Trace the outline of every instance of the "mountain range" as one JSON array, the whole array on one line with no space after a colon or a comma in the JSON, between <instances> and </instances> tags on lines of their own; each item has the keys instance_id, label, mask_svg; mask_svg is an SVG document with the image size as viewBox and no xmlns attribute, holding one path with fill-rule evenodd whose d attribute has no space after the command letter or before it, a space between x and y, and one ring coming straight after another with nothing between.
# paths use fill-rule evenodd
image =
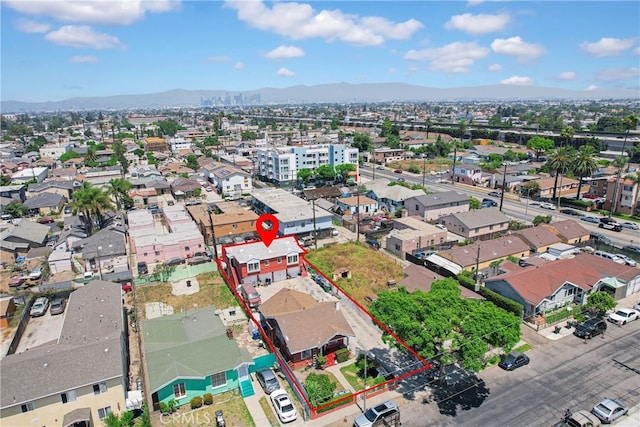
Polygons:
<instances>
[{"instance_id":1,"label":"mountain range","mask_svg":"<svg viewBox=\"0 0 640 427\"><path fill-rule=\"evenodd\" d=\"M394 102L499 101L556 100L639 99L640 95L639 90L623 89L572 90L549 87L529 86L497 85L451 88L437 88L398 83L369 83L361 84L335 83L307 86L301 85L282 88L265 88L249 91L203 90L192 90L176 89L158 93L121 95L98 97L77 97L58 101L36 102L24 102L11 100L1 101L0 110L4 113L87 110L150 108L173 107L200 107L204 99L223 99L240 95L246 100L252 97L251 104L262 104L359 103Z\"/></svg>"}]
</instances>

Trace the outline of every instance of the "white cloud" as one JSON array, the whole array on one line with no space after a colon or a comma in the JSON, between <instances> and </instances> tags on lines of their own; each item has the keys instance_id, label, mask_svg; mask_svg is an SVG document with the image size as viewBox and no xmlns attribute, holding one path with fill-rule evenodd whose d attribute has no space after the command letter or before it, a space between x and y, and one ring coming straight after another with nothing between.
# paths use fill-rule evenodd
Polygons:
<instances>
[{"instance_id":1,"label":"white cloud","mask_svg":"<svg viewBox=\"0 0 640 427\"><path fill-rule=\"evenodd\" d=\"M489 53L489 49L478 45L474 42L467 43L461 42L455 42L439 48L427 49L418 51L416 50L410 50L404 55L404 59L411 60L426 61L430 61L430 69L437 72L458 73L469 72L474 60L486 57Z\"/></svg>"},{"instance_id":2,"label":"white cloud","mask_svg":"<svg viewBox=\"0 0 640 427\"><path fill-rule=\"evenodd\" d=\"M98 58L94 56L73 56L68 59L72 63L98 63Z\"/></svg>"},{"instance_id":3,"label":"white cloud","mask_svg":"<svg viewBox=\"0 0 640 427\"><path fill-rule=\"evenodd\" d=\"M596 57L601 57L618 56L624 51L630 48L637 42L637 38L623 39L602 37L599 41L591 43L589 42L584 42L580 44L580 48L584 51Z\"/></svg>"},{"instance_id":4,"label":"white cloud","mask_svg":"<svg viewBox=\"0 0 640 427\"><path fill-rule=\"evenodd\" d=\"M26 19L21 19L16 22L16 29L21 32L28 33L45 33L50 30L51 26L48 24Z\"/></svg>"},{"instance_id":5,"label":"white cloud","mask_svg":"<svg viewBox=\"0 0 640 427\"><path fill-rule=\"evenodd\" d=\"M216 63L227 62L231 60L231 58L227 56L223 55L218 55L220 56L211 56L207 58L207 62L212 63Z\"/></svg>"},{"instance_id":6,"label":"white cloud","mask_svg":"<svg viewBox=\"0 0 640 427\"><path fill-rule=\"evenodd\" d=\"M71 25L64 26L57 30L47 33L44 38L56 44L73 47L84 48L104 49L119 48L125 47L118 38L104 33L98 33L94 31L88 26L76 26Z\"/></svg>"},{"instance_id":7,"label":"white cloud","mask_svg":"<svg viewBox=\"0 0 640 427\"><path fill-rule=\"evenodd\" d=\"M279 69L276 74L279 76L286 77L291 77L295 75L296 74L292 71L284 67L283 67Z\"/></svg>"},{"instance_id":8,"label":"white cloud","mask_svg":"<svg viewBox=\"0 0 640 427\"><path fill-rule=\"evenodd\" d=\"M396 74L397 73L397 69L392 67L387 69L388 73L392 74Z\"/></svg>"},{"instance_id":9,"label":"white cloud","mask_svg":"<svg viewBox=\"0 0 640 427\"><path fill-rule=\"evenodd\" d=\"M636 79L640 78L640 68L612 68L602 70L596 73L596 79L601 81L610 82L614 82L622 80L632 79Z\"/></svg>"},{"instance_id":10,"label":"white cloud","mask_svg":"<svg viewBox=\"0 0 640 427\"><path fill-rule=\"evenodd\" d=\"M505 39L495 39L491 45L492 50L496 53L508 55L517 57L519 62L524 63L534 60L546 53L546 50L541 45L526 43L518 36Z\"/></svg>"},{"instance_id":11,"label":"white cloud","mask_svg":"<svg viewBox=\"0 0 640 427\"><path fill-rule=\"evenodd\" d=\"M511 20L510 16L507 14L492 15L488 14L484 14L474 15L466 12L465 14L452 16L449 21L445 25L445 29L450 29L463 31L473 35L477 35L500 31L504 29Z\"/></svg>"},{"instance_id":12,"label":"white cloud","mask_svg":"<svg viewBox=\"0 0 640 427\"><path fill-rule=\"evenodd\" d=\"M242 62L236 62L233 67L233 68L237 70L241 70L245 68L245 64Z\"/></svg>"},{"instance_id":13,"label":"white cloud","mask_svg":"<svg viewBox=\"0 0 640 427\"><path fill-rule=\"evenodd\" d=\"M491 65L487 68L489 70L487 71L495 72L500 71L503 69L502 65L496 63Z\"/></svg>"},{"instance_id":14,"label":"white cloud","mask_svg":"<svg viewBox=\"0 0 640 427\"><path fill-rule=\"evenodd\" d=\"M173 11L180 7L180 0L111 0L69 1L52 0L44 1L3 0L3 4L24 14L30 15L50 17L63 22L77 22L95 24L128 25L142 19L147 12L158 13Z\"/></svg>"},{"instance_id":15,"label":"white cloud","mask_svg":"<svg viewBox=\"0 0 640 427\"><path fill-rule=\"evenodd\" d=\"M261 30L268 31L297 40L319 38L329 42L339 41L358 46L382 45L386 39L407 39L424 26L419 21L412 19L399 23L395 23L381 17L360 17L356 15L346 14L338 9L316 11L308 4L289 2L274 3L270 9L261 1L225 1L225 6L236 10L238 19L247 23L253 27Z\"/></svg>"},{"instance_id":16,"label":"white cloud","mask_svg":"<svg viewBox=\"0 0 640 427\"><path fill-rule=\"evenodd\" d=\"M269 59L285 59L301 57L305 55L305 52L301 49L297 47L292 45L288 46L281 45L267 53L264 56Z\"/></svg>"},{"instance_id":17,"label":"white cloud","mask_svg":"<svg viewBox=\"0 0 640 427\"><path fill-rule=\"evenodd\" d=\"M636 47L633 51L633 55L636 56L640 56L640 47Z\"/></svg>"},{"instance_id":18,"label":"white cloud","mask_svg":"<svg viewBox=\"0 0 640 427\"><path fill-rule=\"evenodd\" d=\"M506 79L500 81L501 84L508 85L528 86L534 84L534 80L529 77L517 76L513 76Z\"/></svg>"},{"instance_id":19,"label":"white cloud","mask_svg":"<svg viewBox=\"0 0 640 427\"><path fill-rule=\"evenodd\" d=\"M559 80L575 80L577 77L577 72L567 71L566 72L562 72L556 76L556 79Z\"/></svg>"},{"instance_id":20,"label":"white cloud","mask_svg":"<svg viewBox=\"0 0 640 427\"><path fill-rule=\"evenodd\" d=\"M590 85L585 89L588 91L594 91L600 89L598 86L594 85Z\"/></svg>"}]
</instances>

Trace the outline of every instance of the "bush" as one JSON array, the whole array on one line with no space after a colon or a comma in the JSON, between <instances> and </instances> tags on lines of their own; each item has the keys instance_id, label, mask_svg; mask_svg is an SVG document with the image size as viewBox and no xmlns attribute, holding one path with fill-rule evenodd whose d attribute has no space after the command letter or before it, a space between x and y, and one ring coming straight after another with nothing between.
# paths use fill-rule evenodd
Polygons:
<instances>
[{"instance_id":1,"label":"bush","mask_svg":"<svg viewBox=\"0 0 640 427\"><path fill-rule=\"evenodd\" d=\"M203 403L203 401L202 397L198 396L194 397L190 400L190 405L191 409L196 409L202 407Z\"/></svg>"},{"instance_id":2,"label":"bush","mask_svg":"<svg viewBox=\"0 0 640 427\"><path fill-rule=\"evenodd\" d=\"M340 363L347 361L349 358L349 349L347 348L341 348L335 352L337 362Z\"/></svg>"},{"instance_id":3,"label":"bush","mask_svg":"<svg viewBox=\"0 0 640 427\"><path fill-rule=\"evenodd\" d=\"M165 414L170 412L168 407L166 403L165 402L161 402L160 401L159 406L161 413Z\"/></svg>"},{"instance_id":4,"label":"bush","mask_svg":"<svg viewBox=\"0 0 640 427\"><path fill-rule=\"evenodd\" d=\"M207 393L203 395L203 401L205 405L209 405L213 404L213 397L211 393Z\"/></svg>"},{"instance_id":5,"label":"bush","mask_svg":"<svg viewBox=\"0 0 640 427\"><path fill-rule=\"evenodd\" d=\"M408 172L417 174L421 172L420 168L417 166L412 164L412 165L409 166L408 171Z\"/></svg>"},{"instance_id":6,"label":"bush","mask_svg":"<svg viewBox=\"0 0 640 427\"><path fill-rule=\"evenodd\" d=\"M542 216L544 215L539 215L535 217L532 222L534 226L540 225L540 224L544 223L548 224L551 223L552 217L552 215Z\"/></svg>"}]
</instances>

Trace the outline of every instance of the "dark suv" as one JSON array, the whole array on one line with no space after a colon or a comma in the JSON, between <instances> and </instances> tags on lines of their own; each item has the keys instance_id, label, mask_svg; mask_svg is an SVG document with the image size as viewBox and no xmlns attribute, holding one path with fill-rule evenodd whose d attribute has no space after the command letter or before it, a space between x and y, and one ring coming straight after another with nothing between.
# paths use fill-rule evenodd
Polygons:
<instances>
[{"instance_id":1,"label":"dark suv","mask_svg":"<svg viewBox=\"0 0 640 427\"><path fill-rule=\"evenodd\" d=\"M591 339L591 338L604 333L606 331L607 327L606 321L602 318L598 317L594 317L586 320L582 323L577 325L575 330L574 335L581 338Z\"/></svg>"},{"instance_id":2,"label":"dark suv","mask_svg":"<svg viewBox=\"0 0 640 427\"><path fill-rule=\"evenodd\" d=\"M137 267L139 276L140 275L144 275L148 274L148 267L146 263L147 262L138 262Z\"/></svg>"},{"instance_id":3,"label":"dark suv","mask_svg":"<svg viewBox=\"0 0 640 427\"><path fill-rule=\"evenodd\" d=\"M617 223L615 219L606 217L602 217L601 219L600 217L600 223L598 224L599 228L601 228L611 230L618 232L622 232L622 226L618 223Z\"/></svg>"}]
</instances>

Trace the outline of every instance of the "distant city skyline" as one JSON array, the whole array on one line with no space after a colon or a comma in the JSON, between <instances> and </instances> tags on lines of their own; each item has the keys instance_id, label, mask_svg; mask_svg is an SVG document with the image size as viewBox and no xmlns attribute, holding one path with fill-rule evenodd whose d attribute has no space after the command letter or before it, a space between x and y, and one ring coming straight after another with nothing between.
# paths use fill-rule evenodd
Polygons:
<instances>
[{"instance_id":1,"label":"distant city skyline","mask_svg":"<svg viewBox=\"0 0 640 427\"><path fill-rule=\"evenodd\" d=\"M44 102L79 97L93 97L160 92L173 89L242 91L344 82L356 84L399 82L437 88L453 88L492 85L509 85L591 91L599 89L631 89L640 95L640 1L533 2L523 1L405 1L294 2L141 0L41 1L4 0L0 3L2 32L2 101Z\"/></svg>"}]
</instances>

